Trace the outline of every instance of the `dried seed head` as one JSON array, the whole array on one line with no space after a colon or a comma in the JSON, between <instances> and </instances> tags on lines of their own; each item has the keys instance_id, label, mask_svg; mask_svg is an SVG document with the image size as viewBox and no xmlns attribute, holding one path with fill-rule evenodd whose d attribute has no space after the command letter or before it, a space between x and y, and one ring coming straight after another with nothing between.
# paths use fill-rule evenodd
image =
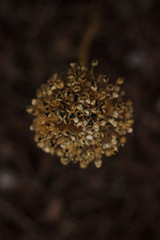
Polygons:
<instances>
[{"instance_id":1,"label":"dried seed head","mask_svg":"<svg viewBox=\"0 0 160 240\"><path fill-rule=\"evenodd\" d=\"M35 117L33 123L30 127L30 130L35 131L35 141L37 142L37 146L41 148L46 152L52 154L56 154L60 157L61 163L65 165L71 162L75 163L79 162L81 168L86 168L89 163L93 161L97 168L101 167L102 163L102 155L104 154L108 157L116 153L119 147L124 145L126 142L126 134L133 131L132 127L133 123L132 114L133 110L131 100L124 101L123 97L125 92L120 90L120 86L123 82L123 78L118 78L115 85L111 84L106 76L93 74L93 68L98 65L98 60L93 60L91 64L91 70L89 70L82 64L71 63L67 74L55 74L44 84L37 90L36 97L32 101L31 106L27 107L27 112Z\"/></svg>"}]
</instances>

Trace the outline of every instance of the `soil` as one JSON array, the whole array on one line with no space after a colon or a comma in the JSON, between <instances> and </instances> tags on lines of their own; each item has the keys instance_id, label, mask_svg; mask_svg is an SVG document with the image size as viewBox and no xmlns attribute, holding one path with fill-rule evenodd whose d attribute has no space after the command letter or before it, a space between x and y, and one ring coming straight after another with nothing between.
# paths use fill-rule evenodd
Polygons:
<instances>
[{"instance_id":1,"label":"soil","mask_svg":"<svg viewBox=\"0 0 160 240\"><path fill-rule=\"evenodd\" d=\"M125 0L89 1L61 0L49 1L1 0L0 5L0 99L1 106L0 118L0 240L63 240L67 239L86 240L92 239L101 240L149 240L160 239L160 79L160 34L159 27L160 17L159 13L160 7L158 0ZM132 99L134 104L134 126L133 135L129 135L125 147L120 149L118 154L109 158L104 157L102 167L98 169L92 164L85 170L80 169L78 165L71 164L64 166L60 163L58 157L50 155L37 148L34 139L34 133L28 130L33 118L26 111L26 107L34 97L36 89L54 73L67 71L68 64L73 61L78 61L80 45L93 13L88 6L100 2L99 16L100 25L88 48L89 60L98 59L99 65L94 71L108 75L113 83L119 75L125 79L123 87L128 98Z\"/></svg>"}]
</instances>

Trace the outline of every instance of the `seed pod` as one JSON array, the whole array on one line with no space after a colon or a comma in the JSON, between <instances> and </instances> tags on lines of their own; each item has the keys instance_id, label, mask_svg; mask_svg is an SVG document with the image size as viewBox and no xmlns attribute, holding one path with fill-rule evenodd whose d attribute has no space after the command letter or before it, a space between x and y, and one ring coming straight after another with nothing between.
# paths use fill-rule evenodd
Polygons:
<instances>
[{"instance_id":1,"label":"seed pod","mask_svg":"<svg viewBox=\"0 0 160 240\"><path fill-rule=\"evenodd\" d=\"M118 152L118 148L126 144L126 133L132 133L133 117L133 112L132 101L124 99L125 92L120 90L120 86L123 82L123 78L118 78L115 85L109 83L109 79L103 74L96 75L93 71L94 67L98 65L98 60L93 60L91 64L91 69L89 70L82 64L71 63L67 73L63 74L59 74L55 73L47 82L37 89L36 97L32 100L32 104L27 108L27 112L33 115L34 119L32 125L30 126L30 130L35 131L35 140L38 147L42 148L45 152L59 156L62 164L65 165L71 162L76 163L78 162L81 168L86 168L89 163L93 162L98 169L102 164L102 155L104 154L108 157Z\"/></svg>"}]
</instances>

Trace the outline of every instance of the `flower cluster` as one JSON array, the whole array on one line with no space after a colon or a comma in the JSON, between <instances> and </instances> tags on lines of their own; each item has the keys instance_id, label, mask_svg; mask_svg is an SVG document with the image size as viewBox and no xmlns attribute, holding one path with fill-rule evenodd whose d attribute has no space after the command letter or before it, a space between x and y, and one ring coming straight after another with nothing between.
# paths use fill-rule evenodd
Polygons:
<instances>
[{"instance_id":1,"label":"flower cluster","mask_svg":"<svg viewBox=\"0 0 160 240\"><path fill-rule=\"evenodd\" d=\"M30 127L30 130L35 130L35 140L38 147L42 148L46 153L57 154L60 158L61 163L65 165L72 161L74 163L79 162L81 168L86 168L89 163L93 161L95 166L99 168L102 164L102 155L104 154L108 157L118 152L119 146L124 146L126 140L125 133L132 133L132 128L133 122L132 115L133 109L131 100L123 101L124 91L120 91L120 86L123 82L123 78L118 78L115 85L111 84L106 76L102 75L94 75L93 68L99 63L94 59L91 64L91 69L89 70L82 64L71 63L67 74L58 73L54 74L49 80L38 89L37 88L36 98L32 100L32 105L27 108L27 112L35 116L33 123Z\"/></svg>"}]
</instances>

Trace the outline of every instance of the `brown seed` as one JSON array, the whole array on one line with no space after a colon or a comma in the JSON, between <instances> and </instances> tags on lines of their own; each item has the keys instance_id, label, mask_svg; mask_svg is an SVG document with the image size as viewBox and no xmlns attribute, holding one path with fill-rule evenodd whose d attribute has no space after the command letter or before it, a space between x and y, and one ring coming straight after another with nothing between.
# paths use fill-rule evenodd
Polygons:
<instances>
[{"instance_id":1,"label":"brown seed","mask_svg":"<svg viewBox=\"0 0 160 240\"><path fill-rule=\"evenodd\" d=\"M89 163L93 162L98 169L102 164L102 155L104 154L108 157L118 152L119 146L124 146L127 133L132 133L133 129L132 126L134 121L132 115L133 111L132 102L129 100L124 100L124 91L120 91L120 86L123 82L122 78L118 78L115 85L108 83L109 79L104 75L98 75L94 74L93 69L99 62L94 60L91 64L91 70L89 70L82 64L71 63L67 73L63 74L54 74L47 82L37 89L36 98L33 99L31 106L27 107L27 112L34 116L33 124L29 128L35 131L35 141L37 142L37 146L41 148L46 152L52 154L56 154L60 157L62 164L66 165L70 162L76 163L79 162L81 168L86 168Z\"/></svg>"}]
</instances>

